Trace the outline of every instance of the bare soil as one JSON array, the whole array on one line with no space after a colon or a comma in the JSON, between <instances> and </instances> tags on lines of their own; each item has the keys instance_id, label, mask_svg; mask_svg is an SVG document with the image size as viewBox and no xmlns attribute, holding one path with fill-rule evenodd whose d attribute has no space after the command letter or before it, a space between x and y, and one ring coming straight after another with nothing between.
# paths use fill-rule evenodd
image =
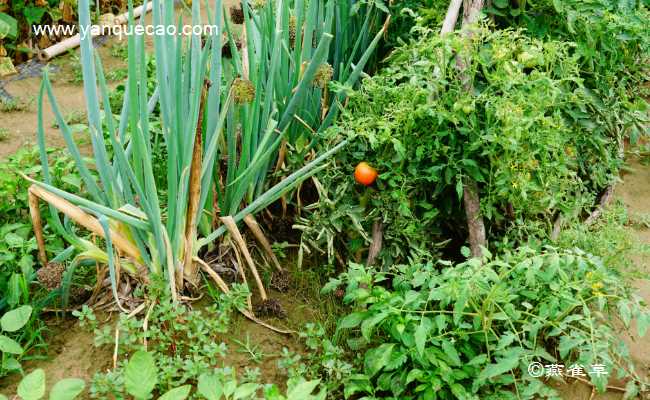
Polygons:
<instances>
[{"instance_id":1,"label":"bare soil","mask_svg":"<svg viewBox=\"0 0 650 400\"><path fill-rule=\"evenodd\" d=\"M32 73L25 76L18 76L8 77L0 80L0 87L14 99L19 105L20 109L16 111L0 111L0 130L5 129L9 136L0 142L0 160L15 153L20 147L35 145L37 141L36 133L37 129L38 96L41 83L41 75L37 73ZM76 113L83 113L86 108L83 86L81 83L72 83L71 80L75 74L73 64L76 62L71 53L56 59L50 63L51 71L50 77L57 103L64 117ZM66 147L59 129L55 127L55 118L49 101L45 95L43 116L47 147ZM103 46L98 48L101 55L105 70L109 71L126 65L124 61L111 55L110 47ZM116 43L117 39L111 39L109 43Z\"/></svg>"},{"instance_id":2,"label":"bare soil","mask_svg":"<svg viewBox=\"0 0 650 400\"><path fill-rule=\"evenodd\" d=\"M45 371L48 390L57 381L64 378L80 378L87 382L87 389L95 373L110 370L113 365L113 346L94 347L94 334L79 326L74 318L53 318L47 321L50 332L47 336L48 349L45 360L26 361L22 366L27 372L39 367ZM228 348L228 354L217 367L228 366L236 369L240 374L247 368L259 368L261 372L261 383L274 383L282 387L287 379L286 372L280 369L277 364L284 348L296 353L304 353L305 349L296 335L284 335L276 333L237 314L227 334L223 335L215 335L214 340L218 343L224 342ZM309 304L311 300L302 297L300 292L279 293L271 291L270 296L278 300L287 312L287 318L282 320L274 319L265 321L277 327L287 327L294 330L301 329L305 323L319 319L319 309ZM0 380L0 393L15 393L20 377L18 373ZM260 363L255 363L238 342L243 343L248 342L256 347L256 352L263 355ZM100 320L107 320L106 324L115 325L116 315L106 315ZM89 394L87 390L80 399L90 399ZM200 308L208 302L201 301L195 306Z\"/></svg>"},{"instance_id":3,"label":"bare soil","mask_svg":"<svg viewBox=\"0 0 650 400\"><path fill-rule=\"evenodd\" d=\"M21 110L9 112L0 110L0 131L8 132L8 137L0 141L0 160L15 153L21 147L36 144L37 114L37 101L41 80L41 73L31 73L24 76L11 76L0 79L0 100L6 93L16 100L22 105ZM79 61L72 56L80 54L78 48L52 60L49 64L54 72L50 76L57 102L64 117L71 113L82 112L86 109L83 87L82 83L71 83L70 80L75 76L74 65ZM111 55L111 47L115 44L120 43L125 44L127 39L123 37L121 43L118 38L111 37L104 40L97 48L101 56L103 66L106 73L126 66L125 60ZM66 147L58 128L54 128L55 119L49 103L46 97L44 104L44 128L48 147ZM144 41L148 50L153 49L153 37L147 36ZM238 0L224 0L224 8L236 4ZM201 2L203 20L207 23L207 13L205 9L205 3ZM145 18L145 24L152 24L152 17L150 12ZM187 14L184 20L189 21ZM113 83L109 87L117 84Z\"/></svg>"}]
</instances>

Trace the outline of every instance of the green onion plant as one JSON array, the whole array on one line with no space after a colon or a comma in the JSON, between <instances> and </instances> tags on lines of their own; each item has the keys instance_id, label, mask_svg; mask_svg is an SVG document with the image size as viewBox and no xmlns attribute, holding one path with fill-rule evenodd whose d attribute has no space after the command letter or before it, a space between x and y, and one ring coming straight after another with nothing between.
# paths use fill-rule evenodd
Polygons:
<instances>
[{"instance_id":1,"label":"green onion plant","mask_svg":"<svg viewBox=\"0 0 650 400\"><path fill-rule=\"evenodd\" d=\"M89 36L81 38L81 58L92 158L84 158L56 102L47 72L45 71L39 96L38 137L44 176L29 193L50 204L48 221L78 252L73 266L85 258L108 264L115 297L117 268L146 283L151 275L163 276L173 296L189 282L197 283L199 251L227 232L218 217L231 216L236 223L263 209L326 165L327 160L346 142L313 158L303 167L278 182L268 181L269 170L277 161L280 144L289 143L296 149L318 149L318 134L336 119L348 87L354 86L372 58L387 24L387 16L378 3L358 0L277 0L252 4L245 0L241 4L245 20L240 28L232 23L220 0L206 2L207 16L202 16L198 1L192 2L191 23L198 26L204 20L219 28L207 36L158 35L153 38L154 77L148 68L144 36L128 36L128 75L122 108L117 114L112 109L102 64ZM69 193L54 186L49 173L43 122L43 101L47 95L62 135L84 183L85 193ZM153 25L183 25L183 20L171 1L153 0ZM81 237L74 224L85 227L104 239L105 250ZM155 176L161 165L154 165L153 153L162 145L166 154L163 171L166 177ZM89 0L79 0L80 25L90 26ZM129 1L130 27L145 23L143 17L136 21ZM37 232L41 220L36 206L32 211ZM152 79L157 87L150 97L147 87ZM229 56L222 55L223 40L230 49ZM162 133L153 132L154 123Z\"/></svg>"}]
</instances>

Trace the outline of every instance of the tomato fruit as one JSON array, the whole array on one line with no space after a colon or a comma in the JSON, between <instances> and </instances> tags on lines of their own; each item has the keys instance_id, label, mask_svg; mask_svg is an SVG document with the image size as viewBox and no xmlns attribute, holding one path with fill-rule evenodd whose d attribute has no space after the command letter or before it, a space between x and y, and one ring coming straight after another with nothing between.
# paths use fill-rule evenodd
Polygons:
<instances>
[{"instance_id":1,"label":"tomato fruit","mask_svg":"<svg viewBox=\"0 0 650 400\"><path fill-rule=\"evenodd\" d=\"M368 186L372 185L375 181L378 175L377 170L372 167L366 162L360 162L356 167L354 173L355 180L359 183L363 185Z\"/></svg>"}]
</instances>

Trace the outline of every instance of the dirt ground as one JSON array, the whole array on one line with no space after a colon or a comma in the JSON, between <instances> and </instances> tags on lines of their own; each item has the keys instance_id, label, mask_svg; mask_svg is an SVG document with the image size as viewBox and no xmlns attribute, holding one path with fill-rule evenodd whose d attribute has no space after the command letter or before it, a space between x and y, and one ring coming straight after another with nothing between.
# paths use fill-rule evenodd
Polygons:
<instances>
[{"instance_id":1,"label":"dirt ground","mask_svg":"<svg viewBox=\"0 0 650 400\"><path fill-rule=\"evenodd\" d=\"M74 377L86 380L88 389L94 373L110 370L113 364L113 346L94 347L94 334L79 326L75 318L59 318L52 316L47 322L50 331L47 335L48 343L47 360L26 361L22 367L28 371L39 367L45 371L48 390L57 380ZM273 383L283 387L287 379L286 372L280 369L277 364L284 348L296 353L304 353L305 349L296 335L284 335L276 333L243 317L236 315L227 334L215 336L214 341L226 343L228 350L227 356L223 360L223 366L233 367L241 374L246 367L261 369L261 383ZM282 320L275 318L266 321L274 326L296 330L301 329L306 322L319 320L318 309L309 305L310 301L299 292L287 293L270 292L270 296L280 302L287 313L287 318ZM14 393L21 376L15 374L0 380L0 393ZM257 353L264 355L259 363L255 364L237 341L245 344L247 340L257 348ZM97 317L114 327L116 319L116 314L99 316ZM91 399L87 391L79 399ZM201 301L194 306L200 308L207 302Z\"/></svg>"},{"instance_id":2,"label":"dirt ground","mask_svg":"<svg viewBox=\"0 0 650 400\"><path fill-rule=\"evenodd\" d=\"M0 140L0 160L15 153L22 146L36 145L37 107L37 101L42 75L40 71L41 67L33 61L17 67L21 70L28 69L29 71L16 75L0 78L0 101L8 95L22 105L20 110L8 112L0 108L0 132L8 133L8 137ZM82 82L72 84L71 80L76 74L74 65L78 63L74 56L79 56L79 50L75 49L64 55L57 57L49 63L50 71L50 76L57 102L64 117L74 113L83 112L86 107ZM121 40L113 37L99 40L101 44L96 46L100 54L105 73L127 66L125 61L111 54L111 48L117 44L126 45L126 37ZM47 145L51 147L61 147L65 146L62 136L54 124L55 119L46 95L44 106L44 127L46 135ZM148 36L145 40L147 50L153 49L153 38ZM223 3L226 8L236 3L236 0L224 0ZM201 2L203 20L207 20L207 14L205 8L205 3ZM145 17L145 24L152 23L151 12ZM118 84L109 83L109 88Z\"/></svg>"}]
</instances>

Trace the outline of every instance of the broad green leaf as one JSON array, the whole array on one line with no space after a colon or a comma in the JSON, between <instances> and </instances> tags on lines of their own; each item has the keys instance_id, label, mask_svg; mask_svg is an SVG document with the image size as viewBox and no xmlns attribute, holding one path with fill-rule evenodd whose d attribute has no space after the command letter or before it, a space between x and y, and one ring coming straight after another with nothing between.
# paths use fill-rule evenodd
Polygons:
<instances>
[{"instance_id":1,"label":"broad green leaf","mask_svg":"<svg viewBox=\"0 0 650 400\"><path fill-rule=\"evenodd\" d=\"M367 351L365 357L364 365L364 369L367 375L371 377L380 371L389 361L393 350L395 345L394 343L385 343L374 349Z\"/></svg>"},{"instance_id":2,"label":"broad green leaf","mask_svg":"<svg viewBox=\"0 0 650 400\"><path fill-rule=\"evenodd\" d=\"M622 300L618 303L618 308L620 316L622 320L626 327L629 327L631 320L631 311L629 306L627 302Z\"/></svg>"},{"instance_id":3,"label":"broad green leaf","mask_svg":"<svg viewBox=\"0 0 650 400\"><path fill-rule=\"evenodd\" d=\"M287 393L288 399L307 399L311 395L314 390L319 384L321 380L315 380L313 381L302 381L294 387L290 389Z\"/></svg>"},{"instance_id":4,"label":"broad green leaf","mask_svg":"<svg viewBox=\"0 0 650 400\"><path fill-rule=\"evenodd\" d=\"M361 332L363 337L368 341L370 341L371 335L373 330L375 326L384 320L389 314L388 312L382 312L377 314L376 314L369 318L363 320L361 324Z\"/></svg>"},{"instance_id":5,"label":"broad green leaf","mask_svg":"<svg viewBox=\"0 0 650 400\"><path fill-rule=\"evenodd\" d=\"M75 398L82 393L85 387L85 383L84 380L76 378L71 378L67 379L64 379L56 383L50 391L49 400L71 400Z\"/></svg>"},{"instance_id":6,"label":"broad green leaf","mask_svg":"<svg viewBox=\"0 0 650 400\"><path fill-rule=\"evenodd\" d=\"M18 24L16 19L9 15L3 12L0 12L0 39L6 38L13 39L17 39L18 29Z\"/></svg>"},{"instance_id":7,"label":"broad green leaf","mask_svg":"<svg viewBox=\"0 0 650 400\"><path fill-rule=\"evenodd\" d=\"M504 374L511 370L517 366L519 362L519 357L509 357L501 360L495 364L491 364L487 365L483 371L479 374L479 380L487 380L494 377Z\"/></svg>"},{"instance_id":8,"label":"broad green leaf","mask_svg":"<svg viewBox=\"0 0 650 400\"><path fill-rule=\"evenodd\" d=\"M0 352L20 355L23 353L23 349L21 345L12 339L4 335L0 335Z\"/></svg>"},{"instance_id":9,"label":"broad green leaf","mask_svg":"<svg viewBox=\"0 0 650 400\"><path fill-rule=\"evenodd\" d=\"M247 383L237 387L232 397L236 400L243 399L248 399L252 397L256 392L259 389L260 385L253 383Z\"/></svg>"},{"instance_id":10,"label":"broad green leaf","mask_svg":"<svg viewBox=\"0 0 650 400\"><path fill-rule=\"evenodd\" d=\"M167 392L158 399L160 400L183 400L187 398L191 390L192 386L190 385L185 385L180 387L172 389Z\"/></svg>"},{"instance_id":11,"label":"broad green leaf","mask_svg":"<svg viewBox=\"0 0 650 400\"><path fill-rule=\"evenodd\" d=\"M650 314L646 313L641 313L643 314L640 314L637 320L637 329L639 337L644 337L650 325Z\"/></svg>"},{"instance_id":12,"label":"broad green leaf","mask_svg":"<svg viewBox=\"0 0 650 400\"><path fill-rule=\"evenodd\" d=\"M365 312L356 312L351 314L350 314L345 317L340 321L339 326L340 329L349 329L357 327L363 320L366 314Z\"/></svg>"},{"instance_id":13,"label":"broad green leaf","mask_svg":"<svg viewBox=\"0 0 650 400\"><path fill-rule=\"evenodd\" d=\"M154 359L150 353L142 351L137 351L131 358L126 366L124 375L126 391L138 399L144 399L148 397L153 390L157 382L157 370Z\"/></svg>"},{"instance_id":14,"label":"broad green leaf","mask_svg":"<svg viewBox=\"0 0 650 400\"><path fill-rule=\"evenodd\" d=\"M0 400L7 400L9 399L5 396L1 394L0 395Z\"/></svg>"},{"instance_id":15,"label":"broad green leaf","mask_svg":"<svg viewBox=\"0 0 650 400\"><path fill-rule=\"evenodd\" d=\"M430 332L432 328L432 324L431 320L427 317L422 317L420 323L416 329L414 336L417 351L420 356L423 356L427 339Z\"/></svg>"},{"instance_id":16,"label":"broad green leaf","mask_svg":"<svg viewBox=\"0 0 650 400\"><path fill-rule=\"evenodd\" d=\"M30 6L25 8L23 12L25 18L28 24L31 25L40 23L43 16L46 12L46 9L41 7L34 7Z\"/></svg>"},{"instance_id":17,"label":"broad green leaf","mask_svg":"<svg viewBox=\"0 0 650 400\"><path fill-rule=\"evenodd\" d=\"M10 332L15 332L25 326L29 320L32 312L32 307L28 305L25 305L20 307L6 313L4 315L0 320L0 326L3 331Z\"/></svg>"},{"instance_id":18,"label":"broad green leaf","mask_svg":"<svg viewBox=\"0 0 650 400\"><path fill-rule=\"evenodd\" d=\"M21 371L22 373L22 367L20 363L16 358L12 357L4 357L4 359L2 363L2 368L8 371Z\"/></svg>"},{"instance_id":19,"label":"broad green leaf","mask_svg":"<svg viewBox=\"0 0 650 400\"><path fill-rule=\"evenodd\" d=\"M572 350L584 342L584 338L577 338L566 336L562 336L559 343L558 350L561 358L565 358L569 353Z\"/></svg>"},{"instance_id":20,"label":"broad green leaf","mask_svg":"<svg viewBox=\"0 0 650 400\"><path fill-rule=\"evenodd\" d=\"M448 340L443 339L442 344L442 348L444 352L449 358L451 362L452 365L455 366L460 367L462 364L461 360L453 344L453 343Z\"/></svg>"},{"instance_id":21,"label":"broad green leaf","mask_svg":"<svg viewBox=\"0 0 650 400\"><path fill-rule=\"evenodd\" d=\"M205 373L199 376L197 390L199 394L209 400L218 400L222 397L223 391L222 386L218 379L214 374Z\"/></svg>"},{"instance_id":22,"label":"broad green leaf","mask_svg":"<svg viewBox=\"0 0 650 400\"><path fill-rule=\"evenodd\" d=\"M42 398L45 394L45 371L41 369L37 369L32 372L24 377L20 383L17 390L17 394L24 400L38 400Z\"/></svg>"}]
</instances>

